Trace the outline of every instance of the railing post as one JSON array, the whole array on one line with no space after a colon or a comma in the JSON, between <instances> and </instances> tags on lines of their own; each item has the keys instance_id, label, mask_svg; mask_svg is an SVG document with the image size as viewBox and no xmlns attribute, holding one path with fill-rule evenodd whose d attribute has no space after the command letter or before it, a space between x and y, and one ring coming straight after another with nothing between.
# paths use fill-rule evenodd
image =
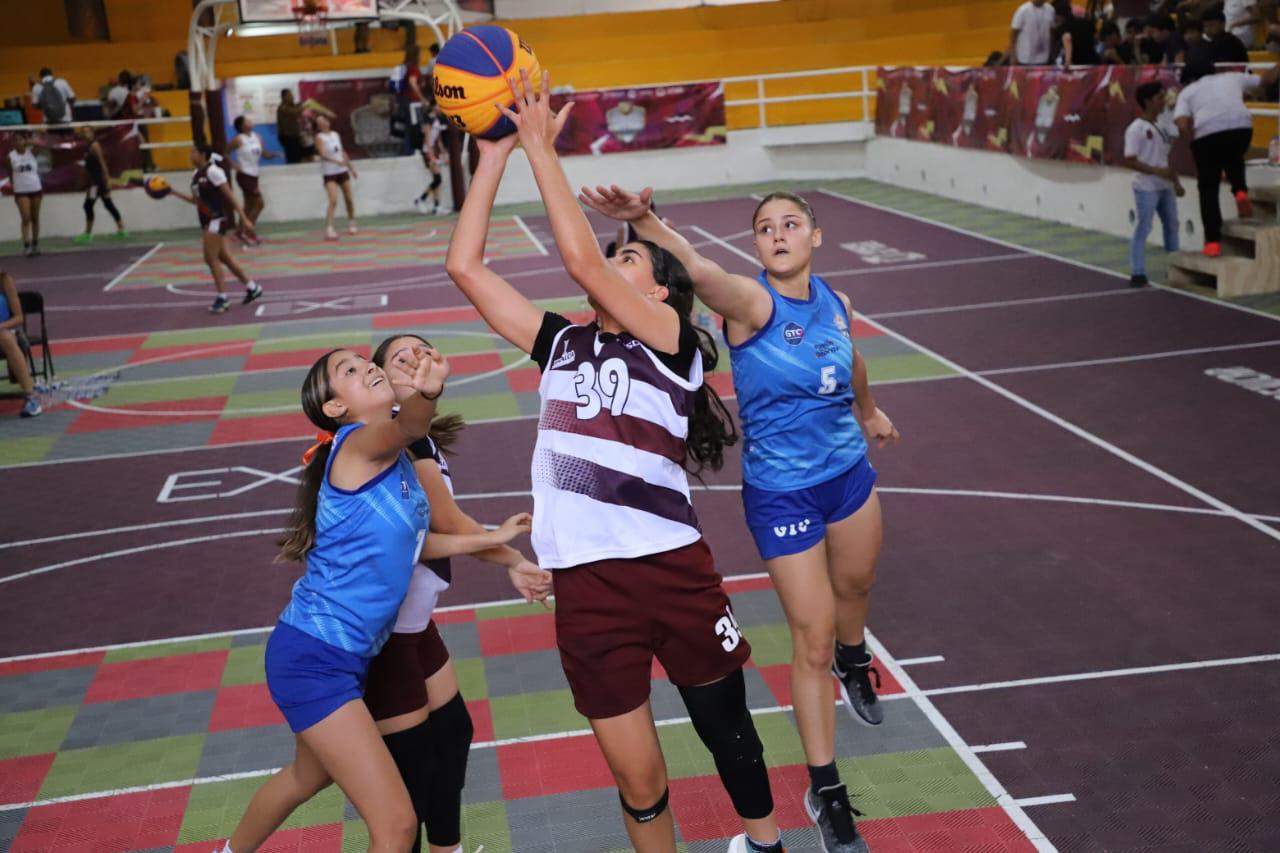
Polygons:
<instances>
[{"instance_id":1,"label":"railing post","mask_svg":"<svg viewBox=\"0 0 1280 853\"><path fill-rule=\"evenodd\" d=\"M765 82L763 77L757 77L758 119L760 129L767 128L767 122L765 98Z\"/></svg>"}]
</instances>

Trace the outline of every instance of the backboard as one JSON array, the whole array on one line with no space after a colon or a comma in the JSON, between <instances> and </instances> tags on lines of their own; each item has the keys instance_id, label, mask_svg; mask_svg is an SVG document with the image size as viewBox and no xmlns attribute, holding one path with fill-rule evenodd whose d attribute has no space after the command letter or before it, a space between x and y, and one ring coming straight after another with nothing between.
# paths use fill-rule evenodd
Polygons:
<instances>
[{"instance_id":1,"label":"backboard","mask_svg":"<svg viewBox=\"0 0 1280 853\"><path fill-rule=\"evenodd\" d=\"M287 22L292 23L295 19L292 9L294 4L293 0L238 0L241 23L270 23ZM324 0L328 8L327 18L330 22L374 20L378 19L378 0Z\"/></svg>"}]
</instances>

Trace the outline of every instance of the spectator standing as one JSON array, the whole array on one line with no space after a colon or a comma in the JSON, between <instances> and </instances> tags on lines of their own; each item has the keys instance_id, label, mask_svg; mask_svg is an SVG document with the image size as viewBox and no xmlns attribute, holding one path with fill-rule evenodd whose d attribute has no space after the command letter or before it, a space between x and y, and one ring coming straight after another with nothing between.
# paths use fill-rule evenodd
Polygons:
<instances>
[{"instance_id":1,"label":"spectator standing","mask_svg":"<svg viewBox=\"0 0 1280 853\"><path fill-rule=\"evenodd\" d=\"M122 70L119 74L108 92L104 112L108 118L117 119L133 118L136 114L136 106L133 101L133 92L134 78L128 70Z\"/></svg>"},{"instance_id":2,"label":"spectator standing","mask_svg":"<svg viewBox=\"0 0 1280 853\"><path fill-rule=\"evenodd\" d=\"M1015 12L1011 25L1010 45L1007 54L1011 65L1048 65L1052 52L1052 32L1055 20L1055 10L1047 4L1047 0L1026 0Z\"/></svg>"},{"instance_id":3,"label":"spectator standing","mask_svg":"<svg viewBox=\"0 0 1280 853\"><path fill-rule=\"evenodd\" d=\"M302 126L304 107L296 102L293 93L290 89L283 89L281 93L281 100L276 112L277 134L285 154L287 163L291 164L303 162L306 156L302 135Z\"/></svg>"},{"instance_id":4,"label":"spectator standing","mask_svg":"<svg viewBox=\"0 0 1280 853\"><path fill-rule=\"evenodd\" d=\"M1249 61L1248 50L1238 37L1226 29L1226 15L1219 9L1213 9L1203 17L1204 35L1209 47L1208 58L1212 63L1245 63Z\"/></svg>"},{"instance_id":5,"label":"spectator standing","mask_svg":"<svg viewBox=\"0 0 1280 853\"><path fill-rule=\"evenodd\" d=\"M1096 49L1096 19L1091 16L1080 17L1075 14L1070 0L1055 0L1055 31L1058 35L1057 41L1061 48L1057 52L1058 64L1069 66L1074 65L1091 65L1098 64Z\"/></svg>"},{"instance_id":6,"label":"spectator standing","mask_svg":"<svg viewBox=\"0 0 1280 853\"><path fill-rule=\"evenodd\" d=\"M31 95L32 103L41 109L47 124L63 124L71 122L73 118L73 107L76 96L74 91L65 79L55 77L51 69L45 67L40 70L40 80L32 86Z\"/></svg>"},{"instance_id":7,"label":"spectator standing","mask_svg":"<svg viewBox=\"0 0 1280 853\"><path fill-rule=\"evenodd\" d=\"M1136 172L1132 183L1137 219L1130 252L1131 287L1146 286L1145 248L1155 215L1159 215L1163 230L1163 242L1166 252L1175 252L1180 247L1176 198L1186 194L1175 171L1169 166L1169 155L1173 137L1156 123L1164 108L1164 89L1160 83L1153 82L1137 87L1136 98L1141 115L1130 124L1125 133L1124 164Z\"/></svg>"},{"instance_id":8,"label":"spectator standing","mask_svg":"<svg viewBox=\"0 0 1280 853\"><path fill-rule=\"evenodd\" d=\"M39 254L40 219L43 191L38 159L36 153L37 146L29 132L21 131L15 135L13 147L8 154L8 164L14 201L20 212L22 237L25 257L33 257Z\"/></svg>"},{"instance_id":9,"label":"spectator standing","mask_svg":"<svg viewBox=\"0 0 1280 853\"><path fill-rule=\"evenodd\" d=\"M1254 45L1256 26L1261 23L1263 19L1259 7L1258 0L1224 0L1223 11L1228 31L1238 38L1246 50L1252 49Z\"/></svg>"},{"instance_id":10,"label":"spectator standing","mask_svg":"<svg viewBox=\"0 0 1280 853\"><path fill-rule=\"evenodd\" d=\"M1280 77L1280 63L1262 75L1235 73L1217 73L1216 66L1201 55L1190 60L1182 71L1183 88L1178 97L1174 115L1181 135L1189 140L1196 165L1206 256L1215 257L1221 255L1222 217L1219 199L1220 178L1225 173L1236 201L1238 214L1242 219L1253 215L1248 193L1244 159L1252 142L1252 116L1245 102L1246 93L1274 84Z\"/></svg>"}]
</instances>

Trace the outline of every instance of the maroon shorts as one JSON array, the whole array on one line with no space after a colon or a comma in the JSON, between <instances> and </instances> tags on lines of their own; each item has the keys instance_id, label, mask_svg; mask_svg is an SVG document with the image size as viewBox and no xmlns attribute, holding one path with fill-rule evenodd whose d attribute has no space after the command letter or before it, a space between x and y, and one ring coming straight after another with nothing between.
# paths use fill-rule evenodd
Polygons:
<instances>
[{"instance_id":1,"label":"maroon shorts","mask_svg":"<svg viewBox=\"0 0 1280 853\"><path fill-rule=\"evenodd\" d=\"M236 172L236 178L237 184L246 198L260 194L259 185L259 177L246 174L242 172Z\"/></svg>"},{"instance_id":2,"label":"maroon shorts","mask_svg":"<svg viewBox=\"0 0 1280 853\"><path fill-rule=\"evenodd\" d=\"M449 655L435 623L430 621L426 629L417 633L393 633L377 656L371 662L365 685L364 700L374 720L381 720L409 713L427 706L428 698L425 681L448 663Z\"/></svg>"},{"instance_id":3,"label":"maroon shorts","mask_svg":"<svg viewBox=\"0 0 1280 853\"><path fill-rule=\"evenodd\" d=\"M334 183L340 186L347 184L350 178L349 172L344 172L334 175L324 175L323 180L325 184Z\"/></svg>"},{"instance_id":4,"label":"maroon shorts","mask_svg":"<svg viewBox=\"0 0 1280 853\"><path fill-rule=\"evenodd\" d=\"M652 658L656 656L675 686L694 686L718 680L741 667L750 657L750 646L738 627L708 545L702 539L685 547L640 558L601 561L554 571L556 636L562 662L578 711L590 719L603 719L626 713L642 705L649 695Z\"/></svg>"}]
</instances>

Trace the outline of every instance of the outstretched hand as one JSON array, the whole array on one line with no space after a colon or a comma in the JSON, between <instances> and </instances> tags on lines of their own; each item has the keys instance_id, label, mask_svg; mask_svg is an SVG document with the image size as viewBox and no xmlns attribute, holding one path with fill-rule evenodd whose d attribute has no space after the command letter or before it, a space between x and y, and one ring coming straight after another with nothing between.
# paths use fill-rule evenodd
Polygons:
<instances>
[{"instance_id":1,"label":"outstretched hand","mask_svg":"<svg viewBox=\"0 0 1280 853\"><path fill-rule=\"evenodd\" d=\"M412 355L403 357L402 365L410 375L409 381L399 381L392 384L409 387L430 399L436 399L442 392L451 368L446 358L436 349L423 345L414 347Z\"/></svg>"},{"instance_id":2,"label":"outstretched hand","mask_svg":"<svg viewBox=\"0 0 1280 853\"><path fill-rule=\"evenodd\" d=\"M550 72L543 70L541 92L536 92L526 69L521 68L518 86L516 80L509 77L508 82L514 101L511 108L501 105L497 107L516 127L519 141L527 151L553 149L555 141L564 127L574 103L569 101L558 113L552 113L550 106Z\"/></svg>"},{"instance_id":3,"label":"outstretched hand","mask_svg":"<svg viewBox=\"0 0 1280 853\"><path fill-rule=\"evenodd\" d=\"M540 602L546 610L551 608L546 601L552 590L552 577L550 572L541 569L535 564L527 560L523 560L508 570L509 578L513 586L521 595L527 603Z\"/></svg>"},{"instance_id":4,"label":"outstretched hand","mask_svg":"<svg viewBox=\"0 0 1280 853\"><path fill-rule=\"evenodd\" d=\"M619 221L630 222L638 220L647 214L651 205L653 189L648 187L636 193L624 189L615 184L610 187L598 186L593 190L586 186L582 187L578 198L583 203L605 216Z\"/></svg>"}]
</instances>

